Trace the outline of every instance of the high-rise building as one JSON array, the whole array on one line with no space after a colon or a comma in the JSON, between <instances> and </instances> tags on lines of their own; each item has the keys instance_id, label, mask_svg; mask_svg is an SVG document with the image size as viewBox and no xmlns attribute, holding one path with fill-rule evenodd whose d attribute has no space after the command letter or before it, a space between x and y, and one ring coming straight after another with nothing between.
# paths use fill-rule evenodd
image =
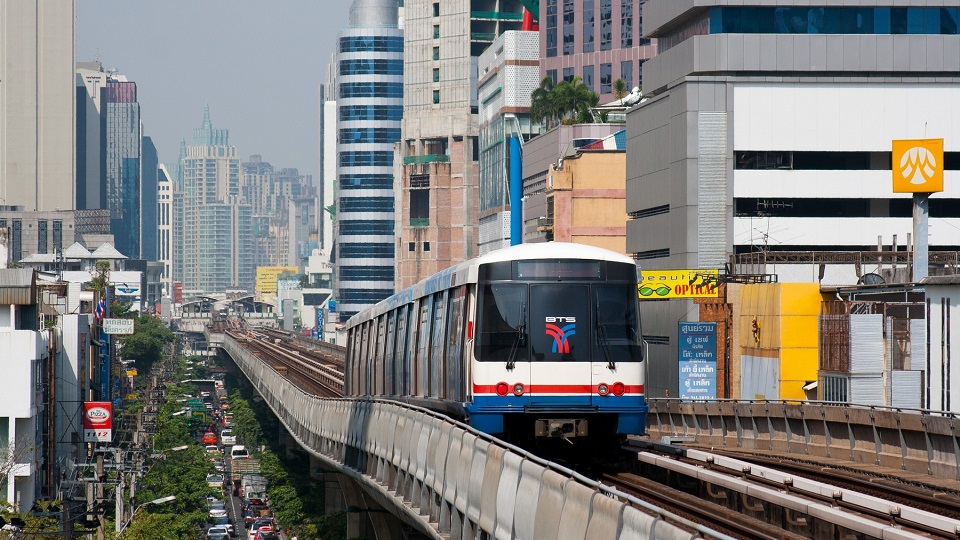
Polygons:
<instances>
[{"instance_id":1,"label":"high-rise building","mask_svg":"<svg viewBox=\"0 0 960 540\"><path fill-rule=\"evenodd\" d=\"M76 88L77 93L76 114L77 133L76 138L77 149L76 154L77 165L76 170L76 209L104 209L107 205L104 187L103 126L101 112L101 95L109 77L99 62L78 62Z\"/></svg>"},{"instance_id":2,"label":"high-rise building","mask_svg":"<svg viewBox=\"0 0 960 540\"><path fill-rule=\"evenodd\" d=\"M157 190L158 194L157 215L157 245L158 251L157 260L163 264L163 271L161 275L161 281L165 295L169 297L172 293L173 261L173 209L173 181L165 165L161 164L158 167L158 175Z\"/></svg>"},{"instance_id":3,"label":"high-rise building","mask_svg":"<svg viewBox=\"0 0 960 540\"><path fill-rule=\"evenodd\" d=\"M156 148L150 137L144 136L142 142L141 190L139 195L141 211L140 242L140 258L150 261L158 261L158 227L159 223L158 216L158 168L159 162Z\"/></svg>"},{"instance_id":4,"label":"high-rise building","mask_svg":"<svg viewBox=\"0 0 960 540\"><path fill-rule=\"evenodd\" d=\"M889 251L895 234L905 238L912 230L911 194L892 192L892 140L943 138L944 191L930 196L929 249L956 251L960 244L960 100L960 8L950 2L929 2L922 7L908 0L862 1L853 6L843 0L824 0L788 7L775 5L747 7L728 0L689 2L649 0L644 8L646 34L658 40L658 55L646 64L644 88L650 98L628 111L627 192L627 248L646 270L721 268L735 256L767 261L800 259L797 254L834 251L875 251L879 241ZM677 388L677 321L690 317L692 301L652 302L645 311L645 336L651 344L648 395L660 397ZM814 281L853 286L860 276L851 271L841 283L820 264L802 277L781 273L778 281Z\"/></svg>"},{"instance_id":5,"label":"high-rise building","mask_svg":"<svg viewBox=\"0 0 960 540\"><path fill-rule=\"evenodd\" d=\"M646 0L540 0L539 17L541 32L541 77L551 76L555 82L580 77L588 88L600 94L600 102L605 103L614 99L613 84L619 78L626 83L627 91L640 84L644 62L656 54L656 43L643 35L643 17L642 8Z\"/></svg>"},{"instance_id":6,"label":"high-rise building","mask_svg":"<svg viewBox=\"0 0 960 540\"><path fill-rule=\"evenodd\" d=\"M0 19L0 204L19 205L30 211L73 210L76 204L75 115L76 104L75 65L74 0L20 0L13 2L2 2Z\"/></svg>"},{"instance_id":7,"label":"high-rise building","mask_svg":"<svg viewBox=\"0 0 960 540\"><path fill-rule=\"evenodd\" d=\"M510 199L510 170L513 165L518 192L522 192L522 180L520 158L521 143L539 131L537 126L530 123L531 92L539 85L539 34L532 31L507 31L479 56L479 79L478 83L480 132L479 189L479 255L511 245L511 211L520 211L522 203Z\"/></svg>"},{"instance_id":8,"label":"high-rise building","mask_svg":"<svg viewBox=\"0 0 960 540\"><path fill-rule=\"evenodd\" d=\"M186 154L181 163L181 173L183 177L182 208L182 274L176 277L183 282L184 290L209 293L225 291L228 287L237 286L253 290L254 274L251 235L251 206L242 202L240 186L240 164L236 147L229 145L229 132L225 129L213 129L208 107L204 106L204 121L194 134L194 146L186 146Z\"/></svg>"},{"instance_id":9,"label":"high-rise building","mask_svg":"<svg viewBox=\"0 0 960 540\"><path fill-rule=\"evenodd\" d=\"M319 92L320 127L319 134L318 199L318 205L322 210L319 222L319 238L320 248L327 256L331 256L334 245L334 230L335 184L337 172L337 111L335 94L336 68L336 54L332 54L327 69L325 81L320 87Z\"/></svg>"},{"instance_id":10,"label":"high-rise building","mask_svg":"<svg viewBox=\"0 0 960 540\"><path fill-rule=\"evenodd\" d=\"M338 33L336 95L337 121L336 262L338 309L342 320L394 293L394 143L400 140L400 120L403 112L404 58L404 32L397 27L397 0L355 0L350 9L350 27Z\"/></svg>"},{"instance_id":11,"label":"high-rise building","mask_svg":"<svg viewBox=\"0 0 960 540\"><path fill-rule=\"evenodd\" d=\"M397 288L407 287L434 273L478 254L478 162L481 149L478 140L477 64L479 55L501 34L508 30L521 30L523 6L515 0L415 0L406 2L404 15L405 75L402 141L399 148L397 207Z\"/></svg>"},{"instance_id":12,"label":"high-rise building","mask_svg":"<svg viewBox=\"0 0 960 540\"><path fill-rule=\"evenodd\" d=\"M105 180L106 203L111 215L111 231L114 236L117 250L131 258L141 258L142 211L141 200L142 130L136 84L122 76L110 76L101 94L101 116L103 128L103 172Z\"/></svg>"}]
</instances>

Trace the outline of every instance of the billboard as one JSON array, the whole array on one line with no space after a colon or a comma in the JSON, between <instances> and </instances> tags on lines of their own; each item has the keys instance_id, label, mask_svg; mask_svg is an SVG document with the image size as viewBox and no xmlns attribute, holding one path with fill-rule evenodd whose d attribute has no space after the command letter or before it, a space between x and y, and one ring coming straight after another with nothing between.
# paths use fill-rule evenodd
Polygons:
<instances>
[{"instance_id":1,"label":"billboard","mask_svg":"<svg viewBox=\"0 0 960 540\"><path fill-rule=\"evenodd\" d=\"M295 274L299 274L299 268L295 266L274 266L270 267L257 267L256 276L256 294L277 294L277 277L282 274L290 273Z\"/></svg>"},{"instance_id":2,"label":"billboard","mask_svg":"<svg viewBox=\"0 0 960 540\"><path fill-rule=\"evenodd\" d=\"M83 402L83 416L84 442L112 442L112 402Z\"/></svg>"},{"instance_id":3,"label":"billboard","mask_svg":"<svg viewBox=\"0 0 960 540\"><path fill-rule=\"evenodd\" d=\"M943 191L944 151L943 139L917 139L913 140L892 140L893 193L931 193Z\"/></svg>"},{"instance_id":4,"label":"billboard","mask_svg":"<svg viewBox=\"0 0 960 540\"><path fill-rule=\"evenodd\" d=\"M102 320L102 327L105 334L134 334L134 319L107 318Z\"/></svg>"},{"instance_id":5,"label":"billboard","mask_svg":"<svg viewBox=\"0 0 960 540\"><path fill-rule=\"evenodd\" d=\"M641 300L659 299L719 297L718 285L719 273L718 269L685 269L683 270L643 270L641 280L638 286L638 295Z\"/></svg>"},{"instance_id":6,"label":"billboard","mask_svg":"<svg viewBox=\"0 0 960 540\"><path fill-rule=\"evenodd\" d=\"M680 399L713 400L717 398L717 330L715 322L679 322L678 339L679 395Z\"/></svg>"}]
</instances>

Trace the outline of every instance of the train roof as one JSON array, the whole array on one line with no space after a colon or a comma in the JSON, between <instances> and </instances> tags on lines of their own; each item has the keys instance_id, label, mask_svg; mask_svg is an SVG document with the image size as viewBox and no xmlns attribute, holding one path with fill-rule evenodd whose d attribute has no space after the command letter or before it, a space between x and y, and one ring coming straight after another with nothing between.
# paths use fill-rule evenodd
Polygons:
<instances>
[{"instance_id":1,"label":"train roof","mask_svg":"<svg viewBox=\"0 0 960 540\"><path fill-rule=\"evenodd\" d=\"M635 260L622 254L599 247L582 244L563 242L544 242L515 245L491 252L443 270L381 301L375 305L351 317L346 323L348 327L370 317L374 317L421 297L448 288L452 285L476 281L479 265L516 260L547 259L571 259L600 260L628 264L636 264Z\"/></svg>"}]
</instances>

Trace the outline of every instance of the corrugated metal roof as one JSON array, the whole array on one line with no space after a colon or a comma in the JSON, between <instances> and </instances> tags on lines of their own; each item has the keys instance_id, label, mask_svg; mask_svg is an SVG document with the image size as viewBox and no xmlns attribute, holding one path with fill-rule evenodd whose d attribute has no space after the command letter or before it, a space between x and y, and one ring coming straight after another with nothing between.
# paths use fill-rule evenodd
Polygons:
<instances>
[{"instance_id":1,"label":"corrugated metal roof","mask_svg":"<svg viewBox=\"0 0 960 540\"><path fill-rule=\"evenodd\" d=\"M127 257L122 254L109 244L103 244L95 250L92 254L93 257L99 259L126 259Z\"/></svg>"},{"instance_id":2,"label":"corrugated metal roof","mask_svg":"<svg viewBox=\"0 0 960 540\"><path fill-rule=\"evenodd\" d=\"M923 285L953 285L960 284L960 275L949 275L945 276L929 276L924 278L919 282Z\"/></svg>"},{"instance_id":3,"label":"corrugated metal roof","mask_svg":"<svg viewBox=\"0 0 960 540\"><path fill-rule=\"evenodd\" d=\"M30 305L36 303L36 294L34 270L30 269L0 269L0 305Z\"/></svg>"}]
</instances>

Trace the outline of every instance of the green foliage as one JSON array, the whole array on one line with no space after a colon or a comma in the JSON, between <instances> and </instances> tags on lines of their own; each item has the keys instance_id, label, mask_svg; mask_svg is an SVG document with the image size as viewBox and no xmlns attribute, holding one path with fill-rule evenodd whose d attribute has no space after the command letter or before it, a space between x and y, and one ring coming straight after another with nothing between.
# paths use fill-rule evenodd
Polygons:
<instances>
[{"instance_id":1,"label":"green foliage","mask_svg":"<svg viewBox=\"0 0 960 540\"><path fill-rule=\"evenodd\" d=\"M158 319L144 314L136 319L133 334L122 337L120 341L122 345L122 354L125 358L137 360L137 369L143 373L148 373L153 364L162 358L165 344L173 341L174 333Z\"/></svg>"},{"instance_id":2,"label":"green foliage","mask_svg":"<svg viewBox=\"0 0 960 540\"><path fill-rule=\"evenodd\" d=\"M629 92L626 83L623 79L618 78L613 85L613 92L617 100L622 100Z\"/></svg>"},{"instance_id":3,"label":"green foliage","mask_svg":"<svg viewBox=\"0 0 960 540\"><path fill-rule=\"evenodd\" d=\"M230 411L234 414L233 421L233 428L239 443L245 445L249 448L257 448L261 443L263 433L255 413L248 403L241 395L239 391L234 391L229 397Z\"/></svg>"},{"instance_id":4,"label":"green foliage","mask_svg":"<svg viewBox=\"0 0 960 540\"><path fill-rule=\"evenodd\" d=\"M100 260L95 263L95 275L88 284L91 289L98 292L102 295L105 291L109 280L110 262L105 260Z\"/></svg>"},{"instance_id":5,"label":"green foliage","mask_svg":"<svg viewBox=\"0 0 960 540\"><path fill-rule=\"evenodd\" d=\"M172 513L149 513L144 511L149 507L145 507L137 515L130 526L120 538L124 540L167 540L179 538L191 539L198 537L198 531L205 521L206 516L205 512L196 512L188 514Z\"/></svg>"},{"instance_id":6,"label":"green foliage","mask_svg":"<svg viewBox=\"0 0 960 540\"><path fill-rule=\"evenodd\" d=\"M554 127L558 122L564 124L587 123L593 121L590 109L597 106L599 102L599 95L591 90L585 85L580 77L576 77L571 81L562 81L555 85L551 77L546 77L541 82L540 86L531 93L531 118L536 121L545 124L548 129Z\"/></svg>"}]
</instances>

